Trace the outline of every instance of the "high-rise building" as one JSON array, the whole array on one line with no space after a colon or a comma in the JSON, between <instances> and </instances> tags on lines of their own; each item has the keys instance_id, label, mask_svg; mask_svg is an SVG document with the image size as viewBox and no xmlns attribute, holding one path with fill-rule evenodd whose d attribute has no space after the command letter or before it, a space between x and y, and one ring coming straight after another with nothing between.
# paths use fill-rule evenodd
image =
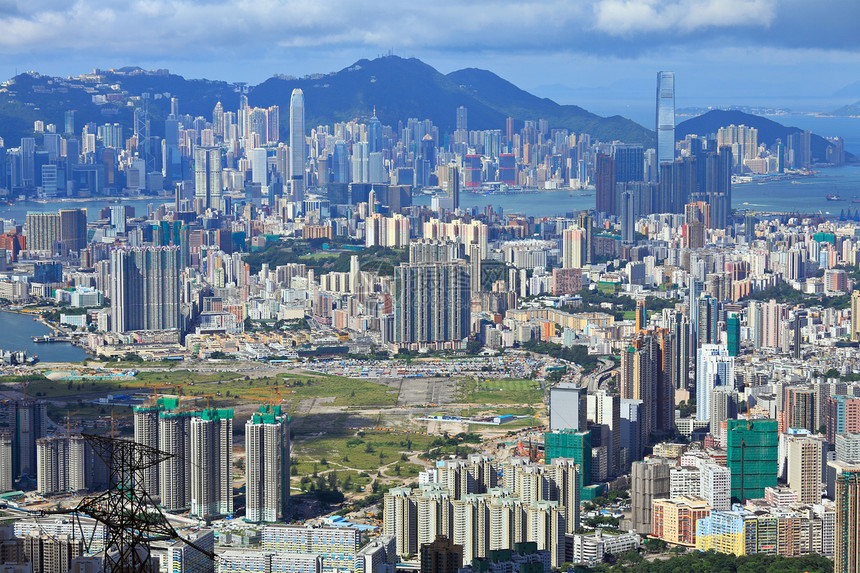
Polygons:
<instances>
[{"instance_id":1,"label":"high-rise building","mask_svg":"<svg viewBox=\"0 0 860 573\"><path fill-rule=\"evenodd\" d=\"M644 151L642 145L626 144L612 144L612 155L614 159L615 175L615 183L626 183L644 181Z\"/></svg>"},{"instance_id":2,"label":"high-rise building","mask_svg":"<svg viewBox=\"0 0 860 573\"><path fill-rule=\"evenodd\" d=\"M31 251L41 251L56 252L59 246L60 238L60 218L58 213L28 213L26 217L26 241L27 249Z\"/></svg>"},{"instance_id":3,"label":"high-rise building","mask_svg":"<svg viewBox=\"0 0 860 573\"><path fill-rule=\"evenodd\" d=\"M595 185L596 207L597 212L613 215L619 212L615 201L616 187L615 160L611 155L599 153L596 159L595 175L596 179Z\"/></svg>"},{"instance_id":4,"label":"high-rise building","mask_svg":"<svg viewBox=\"0 0 860 573\"><path fill-rule=\"evenodd\" d=\"M581 269L585 262L585 250L587 243L584 230L577 228L570 228L564 230L562 234L562 254L563 256L562 267L566 269Z\"/></svg>"},{"instance_id":5,"label":"high-rise building","mask_svg":"<svg viewBox=\"0 0 860 573\"><path fill-rule=\"evenodd\" d=\"M378 118L376 112L376 108L374 107L372 116L368 123L367 140L369 144L371 153L382 152L383 150L383 128L381 122Z\"/></svg>"},{"instance_id":6,"label":"high-rise building","mask_svg":"<svg viewBox=\"0 0 860 573\"><path fill-rule=\"evenodd\" d=\"M822 459L825 454L826 444L822 438L810 435L788 435L787 440L787 449L788 483L789 488L798 493L799 502L806 504L817 504L821 502L822 467Z\"/></svg>"},{"instance_id":7,"label":"high-rise building","mask_svg":"<svg viewBox=\"0 0 860 573\"><path fill-rule=\"evenodd\" d=\"M417 262L401 263L395 270L394 284L395 288L395 324L394 341L399 347L410 348L428 347L439 348L459 348L469 334L470 324L470 265L464 260L450 260L446 256L443 260L424 260Z\"/></svg>"},{"instance_id":8,"label":"high-rise building","mask_svg":"<svg viewBox=\"0 0 860 573\"><path fill-rule=\"evenodd\" d=\"M224 209L222 197L223 193L221 152L220 148L209 148L200 146L194 150L195 179L195 211L199 214L204 212L208 209L220 210Z\"/></svg>"},{"instance_id":9,"label":"high-rise building","mask_svg":"<svg viewBox=\"0 0 860 573\"><path fill-rule=\"evenodd\" d=\"M642 417L638 421L640 432L638 442L642 447L649 442L651 434L672 432L674 424L671 406L674 402L674 384L672 380L673 348L671 333L663 330L638 332L630 347L621 352L621 367L620 394L623 399L642 400Z\"/></svg>"},{"instance_id":10,"label":"high-rise building","mask_svg":"<svg viewBox=\"0 0 860 573\"><path fill-rule=\"evenodd\" d=\"M860 572L860 466L846 467L836 478L835 498L836 510L836 524L834 573L855 573Z\"/></svg>"},{"instance_id":11,"label":"high-rise building","mask_svg":"<svg viewBox=\"0 0 860 573\"><path fill-rule=\"evenodd\" d=\"M447 536L440 535L431 543L425 543L420 546L420 569L421 573L456 573L463 565L463 547L459 545L455 545Z\"/></svg>"},{"instance_id":12,"label":"high-rise building","mask_svg":"<svg viewBox=\"0 0 860 573\"><path fill-rule=\"evenodd\" d=\"M59 252L64 255L70 253L76 254L87 247L87 218L86 209L61 209L58 214L60 219L59 224Z\"/></svg>"},{"instance_id":13,"label":"high-rise building","mask_svg":"<svg viewBox=\"0 0 860 573\"><path fill-rule=\"evenodd\" d=\"M593 241L594 225L593 216L586 211L582 211L577 217L577 225L583 232L584 245L583 246L582 253L583 262L587 264L593 263L594 247Z\"/></svg>"},{"instance_id":14,"label":"high-rise building","mask_svg":"<svg viewBox=\"0 0 860 573\"><path fill-rule=\"evenodd\" d=\"M544 434L545 444L545 459L547 464L551 463L556 459L570 459L580 467L580 499L593 499L593 488L587 488L591 484L592 468L592 433L588 431L580 432L575 430L550 431Z\"/></svg>"},{"instance_id":15,"label":"high-rise building","mask_svg":"<svg viewBox=\"0 0 860 573\"><path fill-rule=\"evenodd\" d=\"M656 113L657 155L658 166L667 163L674 162L675 144L675 72L661 71L657 76Z\"/></svg>"},{"instance_id":16,"label":"high-rise building","mask_svg":"<svg viewBox=\"0 0 860 573\"><path fill-rule=\"evenodd\" d=\"M86 489L85 476L86 465L85 452L85 442L79 434L69 436L54 436L37 440L37 490L40 494L45 495L67 492L76 492Z\"/></svg>"},{"instance_id":17,"label":"high-rise building","mask_svg":"<svg viewBox=\"0 0 860 573\"><path fill-rule=\"evenodd\" d=\"M13 450L13 438L10 432L2 432L0 435L0 493L8 492L13 490L14 471Z\"/></svg>"},{"instance_id":18,"label":"high-rise building","mask_svg":"<svg viewBox=\"0 0 860 573\"><path fill-rule=\"evenodd\" d=\"M192 418L190 426L191 440L190 456L192 461L190 476L191 485L190 514L202 519L232 515L233 511L232 463L233 429L233 409L223 409L207 408L197 417Z\"/></svg>"},{"instance_id":19,"label":"high-rise building","mask_svg":"<svg viewBox=\"0 0 860 573\"><path fill-rule=\"evenodd\" d=\"M741 321L738 315L728 316L726 321L727 343L727 349L729 357L736 357L740 354L741 326Z\"/></svg>"},{"instance_id":20,"label":"high-rise building","mask_svg":"<svg viewBox=\"0 0 860 573\"><path fill-rule=\"evenodd\" d=\"M550 421L550 430L567 430L580 431L586 428L586 390L575 383L567 383L563 382L551 387L549 391L550 399L549 417Z\"/></svg>"},{"instance_id":21,"label":"high-rise building","mask_svg":"<svg viewBox=\"0 0 860 573\"><path fill-rule=\"evenodd\" d=\"M452 199L452 205L454 212L460 207L460 176L459 169L456 164L448 165L448 194Z\"/></svg>"},{"instance_id":22,"label":"high-rise building","mask_svg":"<svg viewBox=\"0 0 860 573\"><path fill-rule=\"evenodd\" d=\"M246 520L253 522L276 522L286 518L290 492L290 461L289 416L283 413L280 406L262 406L248 421L245 426L246 444L246 458L245 462L247 479L246 494Z\"/></svg>"},{"instance_id":23,"label":"high-rise building","mask_svg":"<svg viewBox=\"0 0 860 573\"><path fill-rule=\"evenodd\" d=\"M610 432L610 444L608 444L608 470L611 476L620 474L621 448L621 415L620 400L618 395L608 393L602 389L586 396L586 408L588 420L606 426Z\"/></svg>"},{"instance_id":24,"label":"high-rise building","mask_svg":"<svg viewBox=\"0 0 860 573\"><path fill-rule=\"evenodd\" d=\"M293 201L302 202L304 199L306 146L305 131L305 120L304 99L302 90L297 88L292 91L290 102L290 135L289 133L291 195Z\"/></svg>"},{"instance_id":25,"label":"high-rise building","mask_svg":"<svg viewBox=\"0 0 860 573\"><path fill-rule=\"evenodd\" d=\"M837 435L842 434L853 434L860 433L860 397L851 396L841 395L833 395L826 398L825 418L823 422L826 426L828 443L834 443Z\"/></svg>"},{"instance_id":26,"label":"high-rise building","mask_svg":"<svg viewBox=\"0 0 860 573\"><path fill-rule=\"evenodd\" d=\"M29 562L27 570L33 573L68 573L71 569L73 560L85 553L85 545L81 535L70 535L66 534L56 535L30 533L23 538L23 547L25 560ZM4 566L3 571L8 571Z\"/></svg>"},{"instance_id":27,"label":"high-rise building","mask_svg":"<svg viewBox=\"0 0 860 573\"><path fill-rule=\"evenodd\" d=\"M734 358L729 355L725 346L716 344L704 344L698 350L696 384L696 418L701 421L710 421L710 400L715 387L722 386L734 387Z\"/></svg>"},{"instance_id":28,"label":"high-rise building","mask_svg":"<svg viewBox=\"0 0 860 573\"><path fill-rule=\"evenodd\" d=\"M12 442L13 470L13 477L25 476L35 479L37 475L37 440L47 436L47 404L41 401L24 400L7 403L9 420L14 420L14 437Z\"/></svg>"},{"instance_id":29,"label":"high-rise building","mask_svg":"<svg viewBox=\"0 0 860 573\"><path fill-rule=\"evenodd\" d=\"M159 464L159 486L162 507L168 511L182 511L190 508L191 500L191 419L197 414L186 411L175 410L159 412L159 449L172 456Z\"/></svg>"},{"instance_id":30,"label":"high-rise building","mask_svg":"<svg viewBox=\"0 0 860 573\"><path fill-rule=\"evenodd\" d=\"M782 408L778 415L782 431L789 428L804 429L810 432L816 432L820 424L818 420L818 410L816 402L817 395L814 388L804 387L785 386L782 390Z\"/></svg>"},{"instance_id":31,"label":"high-rise building","mask_svg":"<svg viewBox=\"0 0 860 573\"><path fill-rule=\"evenodd\" d=\"M159 433L159 413L164 410L174 410L178 405L178 400L169 398L159 398L155 404L147 404L134 407L134 442L160 450ZM156 464L143 470L143 484L146 491L154 493L160 491L159 478L159 468L161 464Z\"/></svg>"},{"instance_id":32,"label":"high-rise building","mask_svg":"<svg viewBox=\"0 0 860 573\"><path fill-rule=\"evenodd\" d=\"M727 463L732 475L732 500L741 500L762 498L766 487L777 487L778 451L778 421L771 419L744 419L740 420L727 420Z\"/></svg>"},{"instance_id":33,"label":"high-rise building","mask_svg":"<svg viewBox=\"0 0 860 573\"><path fill-rule=\"evenodd\" d=\"M111 253L111 318L112 330L117 333L143 330L156 331L177 329L181 327L180 275L182 271L180 264L180 247L136 247L114 249Z\"/></svg>"},{"instance_id":34,"label":"high-rise building","mask_svg":"<svg viewBox=\"0 0 860 573\"><path fill-rule=\"evenodd\" d=\"M671 467L664 458L653 458L646 461L632 463L631 473L631 505L633 529L642 535L651 534L652 514L653 500L669 497L671 482L670 471Z\"/></svg>"},{"instance_id":35,"label":"high-rise building","mask_svg":"<svg viewBox=\"0 0 860 573\"><path fill-rule=\"evenodd\" d=\"M852 342L860 342L860 289L854 289L851 294L851 331L850 333Z\"/></svg>"},{"instance_id":36,"label":"high-rise building","mask_svg":"<svg viewBox=\"0 0 860 573\"><path fill-rule=\"evenodd\" d=\"M727 511L731 509L731 472L727 467L713 463L706 463L700 467L699 495L706 500L712 509L723 511Z\"/></svg>"}]
</instances>

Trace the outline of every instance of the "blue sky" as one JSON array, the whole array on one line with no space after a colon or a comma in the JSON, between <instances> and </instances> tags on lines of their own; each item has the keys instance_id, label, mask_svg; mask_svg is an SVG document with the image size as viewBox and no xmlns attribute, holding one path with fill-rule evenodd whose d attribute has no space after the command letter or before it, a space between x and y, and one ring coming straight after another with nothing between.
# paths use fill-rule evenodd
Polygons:
<instances>
[{"instance_id":1,"label":"blue sky","mask_svg":"<svg viewBox=\"0 0 860 573\"><path fill-rule=\"evenodd\" d=\"M276 73L298 75L339 70L362 58L371 58L392 50L396 55L418 57L445 73L465 66L487 68L530 91L568 103L579 103L601 113L623 113L631 101L653 91L656 71L666 69L677 71L678 105L765 104L826 109L833 103L849 103L860 96L830 97L842 87L860 81L860 0L492 0L416 2L397 0L374 2L348 0L132 0L121 4L107 0L0 0L0 75L7 79L17 71L33 70L54 75L74 75L98 67L137 65L148 68L165 67L181 75L257 83Z\"/></svg>"}]
</instances>

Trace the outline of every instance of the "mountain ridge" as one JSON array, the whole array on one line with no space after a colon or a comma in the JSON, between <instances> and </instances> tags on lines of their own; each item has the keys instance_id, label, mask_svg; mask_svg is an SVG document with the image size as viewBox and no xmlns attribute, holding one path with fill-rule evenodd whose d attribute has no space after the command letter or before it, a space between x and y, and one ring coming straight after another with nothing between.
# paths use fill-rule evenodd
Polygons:
<instances>
[{"instance_id":1,"label":"mountain ridge","mask_svg":"<svg viewBox=\"0 0 860 573\"><path fill-rule=\"evenodd\" d=\"M551 128L565 128L606 141L619 140L653 146L654 132L630 120L617 116L604 118L575 105L564 105L530 94L490 71L468 68L445 75L419 59L385 56L371 60L362 59L339 71L296 78L275 76L247 89L250 105L258 107L280 106L280 138L287 136L290 92L298 86L305 92L306 126L329 125L336 122L370 118L374 107L381 122L395 127L409 118L430 119L444 133L451 133L455 126L456 110L461 104L468 109L469 129L505 129L507 116L514 116L516 129L529 120L548 119ZM71 78L51 77L33 73L21 74L3 84L0 94L0 135L13 147L23 137L33 135L33 122L39 120L62 127L65 110L76 109L76 131L87 122L99 124L118 121L131 130L132 110L138 96L145 91L154 95L149 101L152 135L160 135L171 102L163 94L179 97L180 112L209 119L216 101L221 101L225 110L237 109L241 84L209 79L189 79L163 70L144 71L134 65ZM104 96L98 104L91 96ZM513 97L509 102L502 94Z\"/></svg>"}]
</instances>

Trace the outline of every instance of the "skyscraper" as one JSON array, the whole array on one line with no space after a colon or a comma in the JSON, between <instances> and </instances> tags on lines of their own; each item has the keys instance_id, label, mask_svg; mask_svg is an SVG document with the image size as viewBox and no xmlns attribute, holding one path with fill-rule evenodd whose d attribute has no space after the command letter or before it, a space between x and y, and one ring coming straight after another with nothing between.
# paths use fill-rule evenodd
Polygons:
<instances>
[{"instance_id":1,"label":"skyscraper","mask_svg":"<svg viewBox=\"0 0 860 573\"><path fill-rule=\"evenodd\" d=\"M289 501L290 450L289 431L289 416L283 413L280 406L263 406L245 424L246 442L246 474L247 478L246 499L246 519L251 522L274 522L283 520L286 515Z\"/></svg>"},{"instance_id":2,"label":"skyscraper","mask_svg":"<svg viewBox=\"0 0 860 573\"><path fill-rule=\"evenodd\" d=\"M74 492L86 489L85 478L85 442L79 434L70 436L54 436L37 440L37 491L42 495L64 492Z\"/></svg>"},{"instance_id":3,"label":"skyscraper","mask_svg":"<svg viewBox=\"0 0 860 573\"><path fill-rule=\"evenodd\" d=\"M181 511L190 508L191 486L190 472L191 468L191 459L190 428L191 420L196 414L192 412L174 410L159 412L159 446L162 451L173 456L159 464L159 482L162 507L168 511Z\"/></svg>"},{"instance_id":4,"label":"skyscraper","mask_svg":"<svg viewBox=\"0 0 860 573\"><path fill-rule=\"evenodd\" d=\"M697 419L701 421L710 421L710 400L714 388L720 386L734 386L734 358L729 355L725 346L714 344L704 344L698 349L696 383L696 393Z\"/></svg>"},{"instance_id":5,"label":"skyscraper","mask_svg":"<svg viewBox=\"0 0 860 573\"><path fill-rule=\"evenodd\" d=\"M383 148L383 130L382 125L376 114L376 108L374 107L372 116L368 124L367 140L370 147L370 153L382 152Z\"/></svg>"},{"instance_id":6,"label":"skyscraper","mask_svg":"<svg viewBox=\"0 0 860 573\"><path fill-rule=\"evenodd\" d=\"M660 71L657 75L656 114L657 153L658 165L674 161L675 143L675 92L674 85L675 79L674 72Z\"/></svg>"},{"instance_id":7,"label":"skyscraper","mask_svg":"<svg viewBox=\"0 0 860 573\"><path fill-rule=\"evenodd\" d=\"M61 254L73 253L77 253L81 250L85 249L87 245L87 222L86 209L62 209L59 212L60 226L59 249Z\"/></svg>"},{"instance_id":8,"label":"skyscraper","mask_svg":"<svg viewBox=\"0 0 860 573\"><path fill-rule=\"evenodd\" d=\"M191 441L190 453L191 457L191 486L190 513L202 519L232 515L233 511L233 492L232 483L233 409L223 409L207 408L197 417L192 418L190 423Z\"/></svg>"},{"instance_id":9,"label":"skyscraper","mask_svg":"<svg viewBox=\"0 0 860 573\"><path fill-rule=\"evenodd\" d=\"M111 315L113 332L120 333L141 330L170 330L179 328L181 315L180 290L180 247L137 247L116 249L111 252Z\"/></svg>"},{"instance_id":10,"label":"skyscraper","mask_svg":"<svg viewBox=\"0 0 860 573\"><path fill-rule=\"evenodd\" d=\"M439 348L459 348L469 333L470 323L470 267L466 261L451 258L444 248L434 250L439 256L423 259L419 263L410 253L410 262L400 264L395 270L395 327L394 340L399 346L408 348L425 346ZM428 252L433 249L424 249Z\"/></svg>"},{"instance_id":11,"label":"skyscraper","mask_svg":"<svg viewBox=\"0 0 860 573\"><path fill-rule=\"evenodd\" d=\"M851 294L851 327L850 334L852 342L860 342L860 289L855 289Z\"/></svg>"},{"instance_id":12,"label":"skyscraper","mask_svg":"<svg viewBox=\"0 0 860 573\"><path fill-rule=\"evenodd\" d=\"M608 214L617 214L615 196L615 187L616 183L615 170L615 161L612 156L601 153L597 155L596 164L596 188L595 192L596 196L596 211Z\"/></svg>"},{"instance_id":13,"label":"skyscraper","mask_svg":"<svg viewBox=\"0 0 860 573\"><path fill-rule=\"evenodd\" d=\"M568 228L563 231L562 236L562 267L566 269L581 269L585 263L587 243L585 235L586 231L576 228Z\"/></svg>"},{"instance_id":14,"label":"skyscraper","mask_svg":"<svg viewBox=\"0 0 860 573\"><path fill-rule=\"evenodd\" d=\"M644 151L642 145L626 144L613 144L612 149L612 155L614 159L615 175L615 183L626 183L644 181Z\"/></svg>"},{"instance_id":15,"label":"skyscraper","mask_svg":"<svg viewBox=\"0 0 860 573\"><path fill-rule=\"evenodd\" d=\"M577 224L584 234L583 237L584 241L582 257L584 263L591 265L594 251L593 240L594 224L593 217L586 211L582 211L577 217Z\"/></svg>"},{"instance_id":16,"label":"skyscraper","mask_svg":"<svg viewBox=\"0 0 860 573\"><path fill-rule=\"evenodd\" d=\"M223 210L222 195L222 176L221 153L220 148L197 147L194 152L195 168L195 212L202 213L207 209Z\"/></svg>"},{"instance_id":17,"label":"skyscraper","mask_svg":"<svg viewBox=\"0 0 860 573\"><path fill-rule=\"evenodd\" d=\"M835 553L834 573L855 573L860 572L860 466L845 468L836 478L836 492L835 496L836 510Z\"/></svg>"},{"instance_id":18,"label":"skyscraper","mask_svg":"<svg viewBox=\"0 0 860 573\"><path fill-rule=\"evenodd\" d=\"M9 418L15 422L15 434L12 442L13 450L13 476L28 476L35 479L37 472L37 455L36 441L47 436L47 403L40 401L25 400L7 403L8 413Z\"/></svg>"},{"instance_id":19,"label":"skyscraper","mask_svg":"<svg viewBox=\"0 0 860 573\"><path fill-rule=\"evenodd\" d=\"M27 249L31 251L47 251L54 252L58 247L60 236L60 218L58 213L28 213L26 217L26 229Z\"/></svg>"},{"instance_id":20,"label":"skyscraper","mask_svg":"<svg viewBox=\"0 0 860 573\"><path fill-rule=\"evenodd\" d=\"M290 171L292 200L300 202L304 200L304 193L305 157L306 153L304 100L302 90L297 88L292 91L290 102L290 133L289 137L290 157Z\"/></svg>"}]
</instances>

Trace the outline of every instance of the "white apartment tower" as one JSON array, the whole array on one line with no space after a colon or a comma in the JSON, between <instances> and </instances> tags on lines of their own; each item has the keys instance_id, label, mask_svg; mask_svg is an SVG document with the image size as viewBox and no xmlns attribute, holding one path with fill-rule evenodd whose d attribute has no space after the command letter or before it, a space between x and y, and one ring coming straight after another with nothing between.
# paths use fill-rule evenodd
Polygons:
<instances>
[{"instance_id":1,"label":"white apartment tower","mask_svg":"<svg viewBox=\"0 0 860 573\"><path fill-rule=\"evenodd\" d=\"M281 406L262 406L248 421L245 426L246 446L246 474L247 478L246 497L246 520L250 522L274 522L282 520L286 517L289 503L290 450L289 427L290 417L281 411Z\"/></svg>"},{"instance_id":2,"label":"white apartment tower","mask_svg":"<svg viewBox=\"0 0 860 573\"><path fill-rule=\"evenodd\" d=\"M232 515L233 511L232 476L233 410L209 408L190 420L190 454L191 460L190 483L190 502L191 514L204 519L222 516Z\"/></svg>"}]
</instances>

